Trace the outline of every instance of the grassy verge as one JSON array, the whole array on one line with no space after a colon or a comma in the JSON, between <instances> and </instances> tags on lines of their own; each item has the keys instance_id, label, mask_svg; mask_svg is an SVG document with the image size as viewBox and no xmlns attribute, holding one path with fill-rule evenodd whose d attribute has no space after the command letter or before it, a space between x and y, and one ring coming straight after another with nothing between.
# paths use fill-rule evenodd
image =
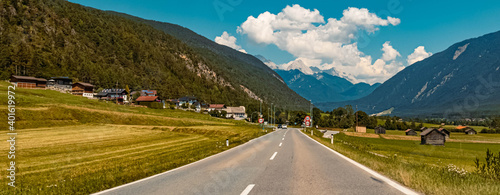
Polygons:
<instances>
[{"instance_id":1,"label":"grassy verge","mask_svg":"<svg viewBox=\"0 0 500 195\"><path fill-rule=\"evenodd\" d=\"M373 138L350 136L343 133L335 135L335 140L333 146L330 142L330 139L321 138L320 132L315 132L312 138L329 147L368 167L389 177L409 187L425 194L498 194L500 191L500 182L496 180L484 178L474 172L474 159L478 156L481 160L485 155L486 147L493 151L500 151L500 144L470 143L446 143L445 147L440 146L420 145L420 141L404 140L397 140L385 139L381 137ZM310 130L304 134L310 136Z\"/></svg>"},{"instance_id":2,"label":"grassy verge","mask_svg":"<svg viewBox=\"0 0 500 195\"><path fill-rule=\"evenodd\" d=\"M30 90L17 88L16 93L16 125L18 132L16 139L16 189L6 186L7 178L2 176L0 182L4 184L0 186L0 194L88 194L130 182L178 167L201 159L236 146L249 140L265 134L258 126L239 121L218 119L202 114L184 111L170 110L159 110L121 106L47 90ZM6 115L6 92L8 83L0 82L0 105L5 107L0 112ZM10 160L5 156L0 161L0 169L5 171ZM7 120L0 124L2 136L6 139ZM7 141L0 146L0 153L7 154L9 145ZM224 144L227 138L230 142L229 148Z\"/></svg>"}]
</instances>

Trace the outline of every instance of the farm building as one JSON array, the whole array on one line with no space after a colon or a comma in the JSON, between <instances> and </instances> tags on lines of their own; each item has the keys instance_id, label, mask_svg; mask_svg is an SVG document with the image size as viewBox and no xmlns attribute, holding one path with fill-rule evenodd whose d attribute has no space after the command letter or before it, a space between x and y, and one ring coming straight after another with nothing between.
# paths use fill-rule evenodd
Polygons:
<instances>
[{"instance_id":1,"label":"farm building","mask_svg":"<svg viewBox=\"0 0 500 195\"><path fill-rule=\"evenodd\" d=\"M356 126L355 128L356 132L366 133L366 127L362 126Z\"/></svg>"},{"instance_id":2,"label":"farm building","mask_svg":"<svg viewBox=\"0 0 500 195\"><path fill-rule=\"evenodd\" d=\"M89 98L93 98L93 91L94 87L92 84L81 82L77 82L72 85L72 94L75 95L81 96Z\"/></svg>"},{"instance_id":3,"label":"farm building","mask_svg":"<svg viewBox=\"0 0 500 195\"><path fill-rule=\"evenodd\" d=\"M411 129L407 129L405 132L406 135L412 136L416 136L417 134L417 132L415 130Z\"/></svg>"},{"instance_id":4,"label":"farm building","mask_svg":"<svg viewBox=\"0 0 500 195\"><path fill-rule=\"evenodd\" d=\"M468 128L465 130L465 134L472 135L473 135L477 134L477 130L476 132L473 128Z\"/></svg>"},{"instance_id":5,"label":"farm building","mask_svg":"<svg viewBox=\"0 0 500 195\"><path fill-rule=\"evenodd\" d=\"M378 126L374 129L376 134L386 134L386 129L380 126Z\"/></svg>"},{"instance_id":6,"label":"farm building","mask_svg":"<svg viewBox=\"0 0 500 195\"><path fill-rule=\"evenodd\" d=\"M24 88L36 89L35 88L43 89L47 86L46 85L47 80L42 78L38 78L26 76L22 76L12 75L10 79L10 82L14 84L17 84L17 87Z\"/></svg>"},{"instance_id":7,"label":"farm building","mask_svg":"<svg viewBox=\"0 0 500 195\"><path fill-rule=\"evenodd\" d=\"M446 135L446 138L449 138L450 136L450 131L447 130L443 128L439 128L438 130L442 132Z\"/></svg>"},{"instance_id":8,"label":"farm building","mask_svg":"<svg viewBox=\"0 0 500 195\"><path fill-rule=\"evenodd\" d=\"M63 92L71 92L73 87L72 84L72 79L68 77L52 77L47 83L47 88L52 89L50 90L55 90Z\"/></svg>"},{"instance_id":9,"label":"farm building","mask_svg":"<svg viewBox=\"0 0 500 195\"><path fill-rule=\"evenodd\" d=\"M444 132L434 128L429 128L425 130L420 134L421 136L421 143L422 145L426 144L437 145L445 145L446 135Z\"/></svg>"},{"instance_id":10,"label":"farm building","mask_svg":"<svg viewBox=\"0 0 500 195\"><path fill-rule=\"evenodd\" d=\"M243 120L247 118L247 115L245 111L245 107L243 106L239 106L241 107L228 107L224 109L227 113L226 116L226 118L231 118L237 120Z\"/></svg>"}]
</instances>

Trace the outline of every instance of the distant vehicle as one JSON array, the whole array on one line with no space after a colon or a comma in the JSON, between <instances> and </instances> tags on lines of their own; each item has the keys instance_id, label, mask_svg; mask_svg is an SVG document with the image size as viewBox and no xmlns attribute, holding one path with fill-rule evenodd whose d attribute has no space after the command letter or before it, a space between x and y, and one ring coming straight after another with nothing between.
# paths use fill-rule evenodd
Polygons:
<instances>
[{"instance_id":1,"label":"distant vehicle","mask_svg":"<svg viewBox=\"0 0 500 195\"><path fill-rule=\"evenodd\" d=\"M281 128L283 129L287 129L287 125L282 125Z\"/></svg>"},{"instance_id":2,"label":"distant vehicle","mask_svg":"<svg viewBox=\"0 0 500 195\"><path fill-rule=\"evenodd\" d=\"M280 124L279 123L277 128L282 128L282 125Z\"/></svg>"}]
</instances>

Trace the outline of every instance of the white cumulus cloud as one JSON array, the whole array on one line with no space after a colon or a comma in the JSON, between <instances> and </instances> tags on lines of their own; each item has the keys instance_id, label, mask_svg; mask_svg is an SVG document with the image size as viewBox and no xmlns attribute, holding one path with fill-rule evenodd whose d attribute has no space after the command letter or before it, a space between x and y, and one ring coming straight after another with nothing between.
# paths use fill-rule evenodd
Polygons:
<instances>
[{"instance_id":1,"label":"white cumulus cloud","mask_svg":"<svg viewBox=\"0 0 500 195\"><path fill-rule=\"evenodd\" d=\"M325 19L317 9L312 10L304 8L299 5L286 6L281 12L276 14L265 12L256 17L250 16L238 27L237 32L248 37L248 39L260 44L272 44L302 60L308 66L314 66L324 70L332 68L341 75L350 75L351 80L358 82L366 82L371 83L378 82L382 82L394 75L399 70L403 68L401 63L396 63L394 59L401 55L387 41L383 46L384 56L378 61L373 62L372 57L361 52L358 48L356 40L362 31L372 33L379 30L380 26L398 25L401 19L390 17L384 19L371 12L365 8L357 8L351 7L344 10L343 15L340 19L332 18Z\"/></svg>"},{"instance_id":2,"label":"white cumulus cloud","mask_svg":"<svg viewBox=\"0 0 500 195\"><path fill-rule=\"evenodd\" d=\"M385 61L389 61L394 60L399 56L401 56L399 52L390 45L390 42L385 42L383 45L382 51L384 52L382 58Z\"/></svg>"},{"instance_id":3,"label":"white cumulus cloud","mask_svg":"<svg viewBox=\"0 0 500 195\"><path fill-rule=\"evenodd\" d=\"M424 46L420 46L416 48L413 53L408 56L407 59L408 65L410 65L414 63L425 59L426 58L431 56L433 54L430 52L426 52Z\"/></svg>"},{"instance_id":4,"label":"white cumulus cloud","mask_svg":"<svg viewBox=\"0 0 500 195\"><path fill-rule=\"evenodd\" d=\"M224 45L230 47L243 53L247 53L242 47L236 44L237 38L228 34L225 30L222 35L215 38L215 42L221 45Z\"/></svg>"}]
</instances>

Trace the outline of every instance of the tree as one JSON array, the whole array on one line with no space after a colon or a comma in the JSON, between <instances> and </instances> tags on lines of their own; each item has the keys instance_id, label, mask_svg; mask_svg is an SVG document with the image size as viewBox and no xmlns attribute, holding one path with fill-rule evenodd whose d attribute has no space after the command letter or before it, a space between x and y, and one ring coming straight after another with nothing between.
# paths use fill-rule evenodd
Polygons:
<instances>
[{"instance_id":1,"label":"tree","mask_svg":"<svg viewBox=\"0 0 500 195\"><path fill-rule=\"evenodd\" d=\"M189 106L189 104L187 103L185 103L180 106L184 109L187 109Z\"/></svg>"},{"instance_id":2,"label":"tree","mask_svg":"<svg viewBox=\"0 0 500 195\"><path fill-rule=\"evenodd\" d=\"M194 104L193 104L189 107L194 110L196 109L196 105Z\"/></svg>"},{"instance_id":3,"label":"tree","mask_svg":"<svg viewBox=\"0 0 500 195\"><path fill-rule=\"evenodd\" d=\"M126 95L126 99L129 100L130 100L130 90L128 85L125 86Z\"/></svg>"}]
</instances>

